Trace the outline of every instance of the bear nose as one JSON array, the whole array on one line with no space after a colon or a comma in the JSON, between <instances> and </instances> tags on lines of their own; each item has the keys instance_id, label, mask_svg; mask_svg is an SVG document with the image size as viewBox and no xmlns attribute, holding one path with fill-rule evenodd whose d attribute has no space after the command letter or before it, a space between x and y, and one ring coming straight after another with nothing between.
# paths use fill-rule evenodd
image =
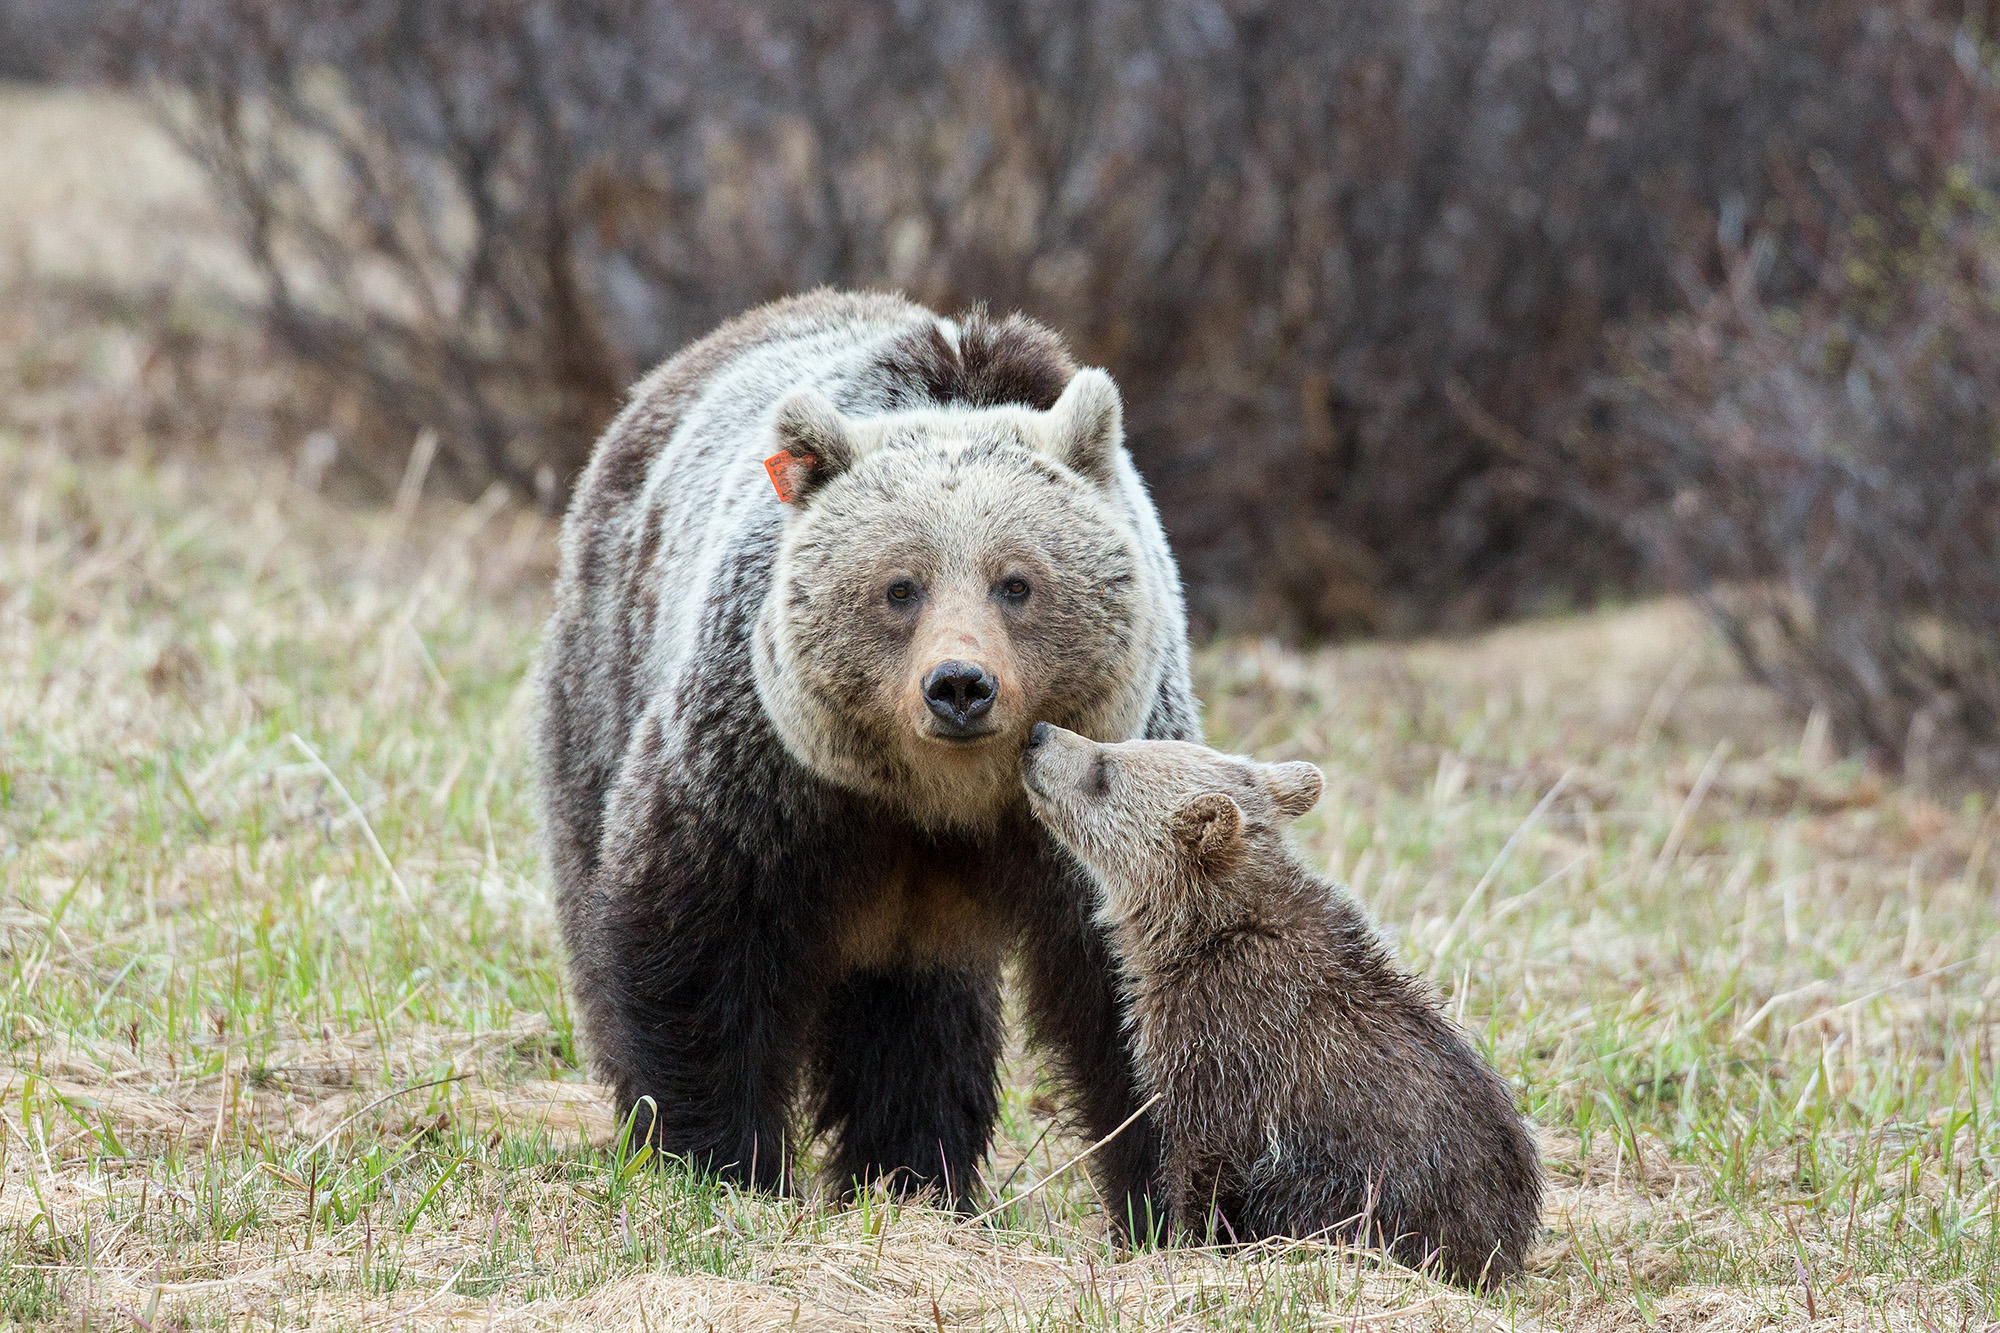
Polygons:
<instances>
[{"instance_id":1,"label":"bear nose","mask_svg":"<svg viewBox=\"0 0 2000 1333\"><path fill-rule=\"evenodd\" d=\"M1030 732L1027 743L1028 748L1038 748L1046 743L1051 734L1051 725L1045 721L1040 721L1035 723Z\"/></svg>"},{"instance_id":2,"label":"bear nose","mask_svg":"<svg viewBox=\"0 0 2000 1333\"><path fill-rule=\"evenodd\" d=\"M961 728L990 711L997 691L994 681L977 663L951 660L936 665L924 679L924 693L929 710L940 719Z\"/></svg>"}]
</instances>

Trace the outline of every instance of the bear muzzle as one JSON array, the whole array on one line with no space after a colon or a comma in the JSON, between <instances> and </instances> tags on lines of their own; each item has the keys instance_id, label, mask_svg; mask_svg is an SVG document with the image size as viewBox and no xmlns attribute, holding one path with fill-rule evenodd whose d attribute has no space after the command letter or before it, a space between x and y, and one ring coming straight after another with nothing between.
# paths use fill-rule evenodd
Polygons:
<instances>
[{"instance_id":1,"label":"bear muzzle","mask_svg":"<svg viewBox=\"0 0 2000 1333\"><path fill-rule=\"evenodd\" d=\"M998 694L998 684L994 676L977 663L953 659L936 664L924 677L922 691L926 705L935 720L933 735L949 740L974 740L990 734L996 729L986 721Z\"/></svg>"},{"instance_id":2,"label":"bear muzzle","mask_svg":"<svg viewBox=\"0 0 2000 1333\"><path fill-rule=\"evenodd\" d=\"M1086 738L1044 721L1037 721L1030 730L1020 761L1022 779L1037 815L1046 819L1056 819L1055 800L1058 791L1067 783L1074 784L1080 759L1093 744Z\"/></svg>"}]
</instances>

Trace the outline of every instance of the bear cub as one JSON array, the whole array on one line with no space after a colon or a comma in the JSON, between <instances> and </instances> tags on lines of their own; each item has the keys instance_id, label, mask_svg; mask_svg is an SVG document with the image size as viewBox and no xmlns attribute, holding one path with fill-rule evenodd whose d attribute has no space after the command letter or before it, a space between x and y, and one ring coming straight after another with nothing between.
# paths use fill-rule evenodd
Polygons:
<instances>
[{"instance_id":1,"label":"bear cub","mask_svg":"<svg viewBox=\"0 0 2000 1333\"><path fill-rule=\"evenodd\" d=\"M1535 1147L1508 1087L1443 1016L1422 983L1398 970L1362 913L1341 889L1305 868L1287 845L1283 827L1317 803L1323 776L1311 763L1266 764L1171 740L1103 744L1043 722L1034 728L1021 765L1030 805L1039 822L1089 872L1122 979L1135 1058L1162 1142L1162 1182L1170 1234L1243 1241L1269 1236L1345 1235L1468 1285L1485 1286L1519 1272L1539 1216L1542 1188Z\"/></svg>"}]
</instances>

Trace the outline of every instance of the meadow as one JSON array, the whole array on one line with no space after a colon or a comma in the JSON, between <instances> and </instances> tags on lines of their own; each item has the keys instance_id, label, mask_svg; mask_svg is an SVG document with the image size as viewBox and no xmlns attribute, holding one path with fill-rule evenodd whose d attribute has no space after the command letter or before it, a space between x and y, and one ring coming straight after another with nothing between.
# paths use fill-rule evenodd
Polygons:
<instances>
[{"instance_id":1,"label":"meadow","mask_svg":"<svg viewBox=\"0 0 2000 1333\"><path fill-rule=\"evenodd\" d=\"M1992 797L1888 780L1744 679L1691 606L1664 600L1523 625L1474 638L1296 651L1252 640L1203 644L1196 672L1215 744L1325 768L1328 793L1298 833L1308 855L1347 884L1503 1072L1540 1131L1550 1189L1544 1228L1524 1280L1480 1297L1333 1245L1126 1251L1111 1243L1056 1101L1016 1039L980 1221L872 1195L850 1207L737 1192L628 1151L579 1061L535 836L531 678L552 567L554 524L494 491L471 505L425 495L421 448L390 505L333 497L286 451L195 440L129 405L150 364L115 322L43 296L78 275L50 268L118 209L76 183L31 192L3 172L10 274L0 356L0 1323L104 1328L1165 1329L2000 1328L2000 862ZM0 102L0 159L20 172L78 126L138 158L146 142L126 111L35 96Z\"/></svg>"}]
</instances>

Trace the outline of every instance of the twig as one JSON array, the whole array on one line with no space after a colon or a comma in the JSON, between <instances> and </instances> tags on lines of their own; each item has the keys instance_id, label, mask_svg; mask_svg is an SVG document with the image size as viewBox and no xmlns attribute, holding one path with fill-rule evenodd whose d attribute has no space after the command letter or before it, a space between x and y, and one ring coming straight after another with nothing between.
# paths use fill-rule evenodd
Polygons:
<instances>
[{"instance_id":1,"label":"twig","mask_svg":"<svg viewBox=\"0 0 2000 1333\"><path fill-rule=\"evenodd\" d=\"M1163 1093L1156 1093L1111 1132L1021 1193L968 1220L968 1224L977 1224L1029 1198L1062 1175L1088 1158L1119 1135L1161 1100Z\"/></svg>"},{"instance_id":2,"label":"twig","mask_svg":"<svg viewBox=\"0 0 2000 1333\"><path fill-rule=\"evenodd\" d=\"M410 1318L428 1309L450 1294L458 1282L476 1261L479 1256L475 1254L464 1261L457 1270L448 1275L436 1291L415 1306L400 1312L384 1312L365 1322L386 1321L394 1313L399 1315L397 1328L406 1327Z\"/></svg>"},{"instance_id":3,"label":"twig","mask_svg":"<svg viewBox=\"0 0 2000 1333\"><path fill-rule=\"evenodd\" d=\"M1532 888L1498 903L1483 924L1468 937L1468 945L1476 944L1485 938L1486 933L1505 916L1525 905L1543 889L1561 880L1586 862L1592 854L1586 850Z\"/></svg>"},{"instance_id":4,"label":"twig","mask_svg":"<svg viewBox=\"0 0 2000 1333\"><path fill-rule=\"evenodd\" d=\"M1699 666L1702 641L1697 637L1676 661L1650 699L1635 732L1635 739L1638 744L1648 744L1655 739Z\"/></svg>"},{"instance_id":5,"label":"twig","mask_svg":"<svg viewBox=\"0 0 2000 1333\"><path fill-rule=\"evenodd\" d=\"M1873 1000L1903 987L1930 980L1969 965L1977 960L1973 958L1966 958L1921 974L1897 981L1830 1008L1816 1011L1791 1026L1790 1031Z\"/></svg>"},{"instance_id":6,"label":"twig","mask_svg":"<svg viewBox=\"0 0 2000 1333\"><path fill-rule=\"evenodd\" d=\"M1472 892L1468 895L1433 954L1437 958L1443 957L1465 924L1471 912L1507 862L1520 839L1536 824L1547 809L1567 786L1576 769L1572 768L1565 771L1511 835Z\"/></svg>"},{"instance_id":7,"label":"twig","mask_svg":"<svg viewBox=\"0 0 2000 1333\"><path fill-rule=\"evenodd\" d=\"M332 785L360 826L369 845L383 867L405 906L415 909L414 902L399 874L364 813L340 779L315 750L296 732L287 733L287 740L303 754L311 765Z\"/></svg>"},{"instance_id":8,"label":"twig","mask_svg":"<svg viewBox=\"0 0 2000 1333\"><path fill-rule=\"evenodd\" d=\"M440 437L436 430L426 427L417 433L392 505L390 523L368 555L369 572L374 573L389 548L403 537L409 526L429 472L438 452Z\"/></svg>"},{"instance_id":9,"label":"twig","mask_svg":"<svg viewBox=\"0 0 2000 1333\"><path fill-rule=\"evenodd\" d=\"M1773 1009L1780 1004L1804 997L1833 987L1834 982L1822 979L1803 986L1773 995L1748 1019L1736 1029L1732 1040L1741 1040L1753 1032Z\"/></svg>"},{"instance_id":10,"label":"twig","mask_svg":"<svg viewBox=\"0 0 2000 1333\"><path fill-rule=\"evenodd\" d=\"M1055 1122L1052 1118L1046 1125L1027 1151L994 1193L996 1197L1003 1194L1026 1165L1054 1127Z\"/></svg>"},{"instance_id":11,"label":"twig","mask_svg":"<svg viewBox=\"0 0 2000 1333\"><path fill-rule=\"evenodd\" d=\"M1647 888L1657 888L1677 856L1688 826L1703 801L1729 752L1731 742L1725 737L1716 746L1679 811L1667 837L1648 875Z\"/></svg>"},{"instance_id":12,"label":"twig","mask_svg":"<svg viewBox=\"0 0 2000 1333\"><path fill-rule=\"evenodd\" d=\"M308 1160L349 1124L382 1104L412 1092L463 1080L471 1076L467 1074L458 1074L397 1089L382 1095L344 1118L319 1138L304 1155Z\"/></svg>"},{"instance_id":13,"label":"twig","mask_svg":"<svg viewBox=\"0 0 2000 1333\"><path fill-rule=\"evenodd\" d=\"M1450 1298L1449 1293L1437 1293L1406 1305L1392 1309L1363 1314L1350 1315L1341 1322L1348 1326L1377 1323L1400 1318L1426 1309Z\"/></svg>"}]
</instances>

